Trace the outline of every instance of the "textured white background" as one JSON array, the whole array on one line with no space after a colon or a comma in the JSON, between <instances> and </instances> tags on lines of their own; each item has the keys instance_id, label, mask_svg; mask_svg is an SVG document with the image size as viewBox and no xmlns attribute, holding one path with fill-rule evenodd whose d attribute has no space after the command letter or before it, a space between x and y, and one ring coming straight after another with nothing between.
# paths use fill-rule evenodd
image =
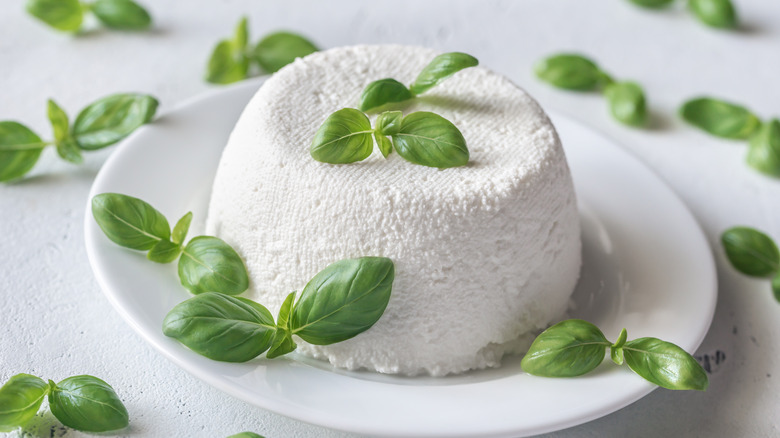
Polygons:
<instances>
[{"instance_id":1,"label":"textured white background","mask_svg":"<svg viewBox=\"0 0 780 438\"><path fill-rule=\"evenodd\" d=\"M472 53L485 65L507 75L536 96L544 106L572 116L610 135L657 171L686 201L709 236L717 258L720 290L715 321L698 354L724 353L726 360L714 367L707 393L657 391L630 406L601 419L550 436L778 436L780 396L780 305L771 297L768 282L744 278L729 267L717 243L720 231L737 224L756 226L780 240L780 182L758 175L743 164L745 145L706 136L677 120L676 109L683 100L701 94L715 95L746 104L764 118L780 115L780 1L736 0L744 27L734 32L714 31L699 24L681 7L656 12L637 9L625 0L425 1L418 0L358 1L144 0L156 20L153 32L128 34L98 30L76 37L58 34L24 15L22 0L4 1L0 13L0 120L17 120L50 137L45 115L46 98L53 97L72 115L91 100L113 92L136 91L151 93L161 99L163 111L211 87L201 80L207 55L216 40L229 34L241 13L249 15L254 40L267 31L282 28L303 32L323 47L365 43L407 43ZM240 402L194 379L153 351L118 316L103 297L89 269L83 242L83 213L89 186L110 149L88 155L80 168L61 161L48 149L28 179L0 187L0 382L21 371L56 380L83 372L104 378L116 388L131 414L130 436L220 437L248 429L272 437L333 437L345 435L284 418ZM635 79L645 86L654 120L651 130L628 129L611 120L600 96L556 91L533 79L531 65L543 56L560 50L577 50L592 56L617 77ZM82 436L60 427L46 409L20 436Z\"/></svg>"}]
</instances>

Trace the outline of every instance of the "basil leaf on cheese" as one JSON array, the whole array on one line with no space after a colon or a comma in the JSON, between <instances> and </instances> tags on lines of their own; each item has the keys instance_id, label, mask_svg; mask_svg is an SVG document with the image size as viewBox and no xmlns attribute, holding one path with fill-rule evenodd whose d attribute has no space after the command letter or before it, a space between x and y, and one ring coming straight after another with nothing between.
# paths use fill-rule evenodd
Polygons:
<instances>
[{"instance_id":1,"label":"basil leaf on cheese","mask_svg":"<svg viewBox=\"0 0 780 438\"><path fill-rule=\"evenodd\" d=\"M410 99L414 97L407 87L403 84L396 80L391 78L386 78L371 82L363 91L361 95L359 107L360 111L370 111L386 104L396 102L401 102Z\"/></svg>"},{"instance_id":2,"label":"basil leaf on cheese","mask_svg":"<svg viewBox=\"0 0 780 438\"><path fill-rule=\"evenodd\" d=\"M344 108L333 113L326 119L315 134L310 150L310 154L315 160L326 163L337 164L351 163L361 161L369 157L373 150L373 130L367 116L359 110L350 108Z\"/></svg>"},{"instance_id":3,"label":"basil leaf on cheese","mask_svg":"<svg viewBox=\"0 0 780 438\"><path fill-rule=\"evenodd\" d=\"M465 53L457 52L451 52L436 56L419 74L409 89L413 95L418 95L425 92L445 79L461 70L478 65L478 60L474 57Z\"/></svg>"},{"instance_id":4,"label":"basil leaf on cheese","mask_svg":"<svg viewBox=\"0 0 780 438\"><path fill-rule=\"evenodd\" d=\"M468 163L469 153L464 137L455 125L444 118L434 113L421 111L409 114L403 118L400 129L396 134L392 135L393 143L395 149L401 157L413 163L436 168L448 168L462 166Z\"/></svg>"}]
</instances>

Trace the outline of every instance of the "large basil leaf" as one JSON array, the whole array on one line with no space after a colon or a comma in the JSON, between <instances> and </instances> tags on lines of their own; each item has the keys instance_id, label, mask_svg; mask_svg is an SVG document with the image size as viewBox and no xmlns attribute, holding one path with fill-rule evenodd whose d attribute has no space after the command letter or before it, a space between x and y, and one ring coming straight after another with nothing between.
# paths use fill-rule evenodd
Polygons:
<instances>
[{"instance_id":1,"label":"large basil leaf","mask_svg":"<svg viewBox=\"0 0 780 438\"><path fill-rule=\"evenodd\" d=\"M552 326L540 334L534 341L521 362L522 370L529 374L546 377L570 377L582 375L596 368L604 360L606 348L612 345L595 325L583 320L575 319L563 321Z\"/></svg>"},{"instance_id":2,"label":"large basil leaf","mask_svg":"<svg viewBox=\"0 0 780 438\"><path fill-rule=\"evenodd\" d=\"M646 104L644 92L640 86L633 82L613 82L605 87L604 94L608 101L611 113L618 120L626 124L636 126L643 125L646 121Z\"/></svg>"},{"instance_id":3,"label":"large basil leaf","mask_svg":"<svg viewBox=\"0 0 780 438\"><path fill-rule=\"evenodd\" d=\"M0 389L0 432L9 432L23 425L33 417L34 417L40 407L43 400L49 390L48 384L40 378L27 374L17 374L9 379Z\"/></svg>"},{"instance_id":4,"label":"large basil leaf","mask_svg":"<svg viewBox=\"0 0 780 438\"><path fill-rule=\"evenodd\" d=\"M21 177L31 170L39 158L41 152L46 145L35 133L25 126L16 122L8 121L2 121L0 124L0 182L8 181Z\"/></svg>"},{"instance_id":5,"label":"large basil leaf","mask_svg":"<svg viewBox=\"0 0 780 438\"><path fill-rule=\"evenodd\" d=\"M83 12L81 3L77 0L28 0L26 6L27 12L58 30L69 32L75 32L80 29L83 19Z\"/></svg>"},{"instance_id":6,"label":"large basil leaf","mask_svg":"<svg viewBox=\"0 0 780 438\"><path fill-rule=\"evenodd\" d=\"M708 379L706 373L699 363L687 352L674 344L654 338L646 337L627 342L623 348L624 360L632 370L645 379L664 388L676 390L705 390L708 385Z\"/></svg>"},{"instance_id":7,"label":"large basil leaf","mask_svg":"<svg viewBox=\"0 0 780 438\"><path fill-rule=\"evenodd\" d=\"M371 82L363 91L361 95L359 109L362 111L369 111L379 107L388 103L405 101L414 97L407 87L403 84L392 78L387 78Z\"/></svg>"},{"instance_id":8,"label":"large basil leaf","mask_svg":"<svg viewBox=\"0 0 780 438\"><path fill-rule=\"evenodd\" d=\"M464 138L458 128L446 119L434 113L421 111L409 114L403 118L400 130L392 136L395 149L404 159L413 163L436 168L448 168L466 165L469 159L469 152Z\"/></svg>"},{"instance_id":9,"label":"large basil leaf","mask_svg":"<svg viewBox=\"0 0 780 438\"><path fill-rule=\"evenodd\" d=\"M141 30L146 29L150 26L152 21L148 12L138 4L131 0L98 0L91 4L90 9L101 22L107 27L122 30Z\"/></svg>"},{"instance_id":10,"label":"large basil leaf","mask_svg":"<svg viewBox=\"0 0 780 438\"><path fill-rule=\"evenodd\" d=\"M629 0L633 3L639 6L650 8L660 8L665 7L671 4L675 0Z\"/></svg>"},{"instance_id":11,"label":"large basil leaf","mask_svg":"<svg viewBox=\"0 0 780 438\"><path fill-rule=\"evenodd\" d=\"M775 119L763 125L758 132L750 140L749 148L747 156L747 163L752 167L768 175L776 177L780 177L780 120Z\"/></svg>"},{"instance_id":12,"label":"large basil leaf","mask_svg":"<svg viewBox=\"0 0 780 438\"><path fill-rule=\"evenodd\" d=\"M721 241L727 257L735 269L746 275L764 277L771 275L780 271L780 252L774 241L767 235L755 229L747 227L732 227L721 234Z\"/></svg>"},{"instance_id":13,"label":"large basil leaf","mask_svg":"<svg viewBox=\"0 0 780 438\"><path fill-rule=\"evenodd\" d=\"M347 340L369 329L383 314L390 297L394 275L394 265L390 259L381 257L364 257L362 258L341 260L330 265L320 272L306 285L292 311L290 326L293 333L311 344L326 345Z\"/></svg>"},{"instance_id":14,"label":"large basil leaf","mask_svg":"<svg viewBox=\"0 0 780 438\"><path fill-rule=\"evenodd\" d=\"M359 110L350 108L344 108L333 113L326 119L315 134L310 150L311 156L317 161L334 164L343 164L361 161L369 157L373 150L373 130L367 116Z\"/></svg>"},{"instance_id":15,"label":"large basil leaf","mask_svg":"<svg viewBox=\"0 0 780 438\"><path fill-rule=\"evenodd\" d=\"M109 239L121 246L138 250L150 250L159 240L168 240L170 236L170 227L166 218L157 210L149 204L137 198L117 193L104 193L95 196L92 200L92 213L97 223Z\"/></svg>"},{"instance_id":16,"label":"large basil leaf","mask_svg":"<svg viewBox=\"0 0 780 438\"><path fill-rule=\"evenodd\" d=\"M290 322L289 320L292 309L293 303L296 293L292 291L286 298L281 307L278 315L276 324L277 326L271 348L266 354L267 358L272 359L294 351L297 347L292 338L292 333L290 329Z\"/></svg>"},{"instance_id":17,"label":"large basil leaf","mask_svg":"<svg viewBox=\"0 0 780 438\"><path fill-rule=\"evenodd\" d=\"M139 127L152 119L158 106L158 101L152 96L140 94L127 93L112 95L101 99L91 104L79 113L73 124L72 135L81 149L94 150L116 143Z\"/></svg>"},{"instance_id":18,"label":"large basil leaf","mask_svg":"<svg viewBox=\"0 0 780 438\"><path fill-rule=\"evenodd\" d=\"M420 73L410 87L411 94L418 95L425 92L442 81L460 70L478 65L478 60L474 57L465 53L455 52L451 52L436 56Z\"/></svg>"},{"instance_id":19,"label":"large basil leaf","mask_svg":"<svg viewBox=\"0 0 780 438\"><path fill-rule=\"evenodd\" d=\"M257 45L252 54L253 59L256 60L263 70L268 73L274 73L297 58L306 56L319 50L313 43L300 35L288 32L277 32L265 36Z\"/></svg>"},{"instance_id":20,"label":"large basil leaf","mask_svg":"<svg viewBox=\"0 0 780 438\"><path fill-rule=\"evenodd\" d=\"M67 378L56 384L49 382L51 388L48 398L51 411L58 420L67 426L81 431L96 432L103 432L121 429L128 425L129 419L127 410L111 386L102 380L92 376L82 375Z\"/></svg>"},{"instance_id":21,"label":"large basil leaf","mask_svg":"<svg viewBox=\"0 0 780 438\"><path fill-rule=\"evenodd\" d=\"M747 139L751 137L761 124L757 116L745 108L731 103L711 98L704 97L690 100L683 105L680 111L683 119L715 136L733 139Z\"/></svg>"},{"instance_id":22,"label":"large basil leaf","mask_svg":"<svg viewBox=\"0 0 780 438\"><path fill-rule=\"evenodd\" d=\"M182 255L178 264L178 273L182 285L195 295L206 292L217 292L230 295L236 295L242 293L248 288L249 280L243 261L233 248L219 238L208 236L199 236L192 239L182 251Z\"/></svg>"},{"instance_id":23,"label":"large basil leaf","mask_svg":"<svg viewBox=\"0 0 780 438\"><path fill-rule=\"evenodd\" d=\"M272 315L265 307L247 299L208 292L189 299L177 305L168 313L163 322L163 332L166 336L174 338L195 352L211 359L226 362L243 362L253 359L268 349L271 345L276 328Z\"/></svg>"},{"instance_id":24,"label":"large basil leaf","mask_svg":"<svg viewBox=\"0 0 780 438\"><path fill-rule=\"evenodd\" d=\"M246 79L249 67L249 59L247 55L248 35L248 18L242 17L235 30L233 38L229 40L223 40L218 43L213 50L207 66L206 81L219 84L227 84Z\"/></svg>"},{"instance_id":25,"label":"large basil leaf","mask_svg":"<svg viewBox=\"0 0 780 438\"><path fill-rule=\"evenodd\" d=\"M688 5L691 10L700 21L710 26L718 28L733 28L737 26L737 15L734 6L730 0L689 0Z\"/></svg>"},{"instance_id":26,"label":"large basil leaf","mask_svg":"<svg viewBox=\"0 0 780 438\"><path fill-rule=\"evenodd\" d=\"M536 75L541 79L559 88L575 90L592 90L598 88L605 81L605 76L594 62L578 54L559 54L547 58L538 63L535 68Z\"/></svg>"}]
</instances>

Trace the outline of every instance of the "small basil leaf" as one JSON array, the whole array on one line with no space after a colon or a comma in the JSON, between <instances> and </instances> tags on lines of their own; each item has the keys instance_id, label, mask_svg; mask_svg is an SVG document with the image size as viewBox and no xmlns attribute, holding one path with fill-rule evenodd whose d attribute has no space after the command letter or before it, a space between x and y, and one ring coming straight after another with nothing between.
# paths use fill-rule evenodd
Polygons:
<instances>
[{"instance_id":1,"label":"small basil leaf","mask_svg":"<svg viewBox=\"0 0 780 438\"><path fill-rule=\"evenodd\" d=\"M173 229L171 236L173 242L177 244L182 244L186 237L190 227L193 215L192 212L188 212L176 223Z\"/></svg>"},{"instance_id":2,"label":"small basil leaf","mask_svg":"<svg viewBox=\"0 0 780 438\"><path fill-rule=\"evenodd\" d=\"M623 328L620 333L618 339L613 345L613 347L618 348L620 348L624 346L627 340L627 329Z\"/></svg>"},{"instance_id":3,"label":"small basil leaf","mask_svg":"<svg viewBox=\"0 0 780 438\"><path fill-rule=\"evenodd\" d=\"M776 301L780 302L780 273L778 273L772 280L772 288L774 297Z\"/></svg>"},{"instance_id":4,"label":"small basil leaf","mask_svg":"<svg viewBox=\"0 0 780 438\"><path fill-rule=\"evenodd\" d=\"M150 250L159 240L168 240L170 236L170 227L166 218L157 210L149 204L137 198L117 193L102 193L92 198L92 213L97 223L109 239L121 246L138 250Z\"/></svg>"},{"instance_id":5,"label":"small basil leaf","mask_svg":"<svg viewBox=\"0 0 780 438\"><path fill-rule=\"evenodd\" d=\"M374 137L380 151L385 159L392 151L392 142L386 136L381 134L377 131L374 132Z\"/></svg>"},{"instance_id":6,"label":"small basil leaf","mask_svg":"<svg viewBox=\"0 0 780 438\"><path fill-rule=\"evenodd\" d=\"M326 119L315 134L310 150L311 156L317 161L334 164L342 164L362 161L371 155L373 148L372 129L368 117L360 111L352 108L344 108L333 113Z\"/></svg>"},{"instance_id":7,"label":"small basil leaf","mask_svg":"<svg viewBox=\"0 0 780 438\"><path fill-rule=\"evenodd\" d=\"M392 135L396 134L400 131L403 115L401 111L389 111L381 113L378 117L375 124L378 132L384 135Z\"/></svg>"},{"instance_id":8,"label":"small basil leaf","mask_svg":"<svg viewBox=\"0 0 780 438\"><path fill-rule=\"evenodd\" d=\"M174 261L181 253L182 249L180 245L168 240L160 240L155 244L147 254L147 258L151 261L164 264Z\"/></svg>"},{"instance_id":9,"label":"small basil leaf","mask_svg":"<svg viewBox=\"0 0 780 438\"><path fill-rule=\"evenodd\" d=\"M248 42L248 19L244 16L239 22L234 32L234 37L230 40L221 40L213 50L207 66L206 81L211 83L224 84L231 83L246 79L249 67L249 59L246 53L246 49Z\"/></svg>"},{"instance_id":10,"label":"small basil leaf","mask_svg":"<svg viewBox=\"0 0 780 438\"><path fill-rule=\"evenodd\" d=\"M276 324L277 326L271 348L269 350L266 355L267 358L272 359L294 351L297 347L292 338L292 334L289 325L289 319L296 292L292 292L287 296L280 309Z\"/></svg>"},{"instance_id":11,"label":"small basil leaf","mask_svg":"<svg viewBox=\"0 0 780 438\"><path fill-rule=\"evenodd\" d=\"M94 150L116 143L139 127L152 119L158 106L158 101L153 97L148 95L127 93L112 95L98 100L88 106L79 113L73 124L72 134L81 149Z\"/></svg>"},{"instance_id":12,"label":"small basil leaf","mask_svg":"<svg viewBox=\"0 0 780 438\"><path fill-rule=\"evenodd\" d=\"M540 334L533 342L530 348L521 361L521 367L526 373L538 376L549 377L570 377L582 375L596 368L604 359L606 347L611 345L600 330L594 324L578 319L570 319L555 324Z\"/></svg>"},{"instance_id":13,"label":"small basil leaf","mask_svg":"<svg viewBox=\"0 0 780 438\"><path fill-rule=\"evenodd\" d=\"M31 419L38 411L44 398L49 390L48 384L40 378L27 374L17 374L9 379L0 389L0 432L9 432L23 425Z\"/></svg>"},{"instance_id":14,"label":"small basil leaf","mask_svg":"<svg viewBox=\"0 0 780 438\"><path fill-rule=\"evenodd\" d=\"M627 332L624 327L620 333L617 341L610 347L610 351L611 359L618 365L622 365L624 360L624 356L622 348L626 342L627 338Z\"/></svg>"},{"instance_id":15,"label":"small basil leaf","mask_svg":"<svg viewBox=\"0 0 780 438\"><path fill-rule=\"evenodd\" d=\"M306 56L319 50L317 47L307 39L299 35L288 32L276 32L266 36L258 43L253 52L252 56L264 71L268 73L274 73L297 58Z\"/></svg>"},{"instance_id":16,"label":"small basil leaf","mask_svg":"<svg viewBox=\"0 0 780 438\"><path fill-rule=\"evenodd\" d=\"M765 124L759 129L758 133L751 138L747 156L747 163L752 167L768 175L776 177L780 177L780 120L775 119Z\"/></svg>"},{"instance_id":17,"label":"small basil leaf","mask_svg":"<svg viewBox=\"0 0 780 438\"><path fill-rule=\"evenodd\" d=\"M152 20L148 12L142 7L131 0L98 0L91 4L90 9L101 22L106 26L110 28L122 30L143 30L150 27Z\"/></svg>"},{"instance_id":18,"label":"small basil leaf","mask_svg":"<svg viewBox=\"0 0 780 438\"><path fill-rule=\"evenodd\" d=\"M47 116L52 126L54 139L58 143L64 140L68 137L69 123L68 117L64 110L53 100L49 99L47 103Z\"/></svg>"},{"instance_id":19,"label":"small basil leaf","mask_svg":"<svg viewBox=\"0 0 780 438\"><path fill-rule=\"evenodd\" d=\"M646 119L646 105L644 92L640 86L633 82L615 82L606 86L604 90L605 96L607 98L612 115L621 122L629 125L638 126L645 124Z\"/></svg>"},{"instance_id":20,"label":"small basil leaf","mask_svg":"<svg viewBox=\"0 0 780 438\"><path fill-rule=\"evenodd\" d=\"M199 236L191 239L182 252L178 265L178 273L182 285L195 295L205 292L217 292L230 295L236 295L242 293L248 288L249 282L248 275L242 259L231 246L218 238L209 236Z\"/></svg>"},{"instance_id":21,"label":"small basil leaf","mask_svg":"<svg viewBox=\"0 0 780 438\"><path fill-rule=\"evenodd\" d=\"M163 334L177 340L195 352L213 360L228 362L245 362L258 356L270 347L276 328L271 313L263 306L250 300L239 297L233 297L218 293L207 292L189 299L177 305L168 313L163 322Z\"/></svg>"},{"instance_id":22,"label":"small basil leaf","mask_svg":"<svg viewBox=\"0 0 780 438\"><path fill-rule=\"evenodd\" d=\"M478 65L478 61L474 56L459 52L451 52L436 56L420 73L410 87L411 94L418 95L425 92L442 81L460 70Z\"/></svg>"},{"instance_id":23,"label":"small basil leaf","mask_svg":"<svg viewBox=\"0 0 780 438\"><path fill-rule=\"evenodd\" d=\"M251 432L244 432L236 434L235 434L228 437L226 438L264 438L264 437L255 433Z\"/></svg>"},{"instance_id":24,"label":"small basil leaf","mask_svg":"<svg viewBox=\"0 0 780 438\"><path fill-rule=\"evenodd\" d=\"M688 353L677 345L654 338L646 337L627 342L623 348L623 353L627 364L634 372L650 382L662 387L675 390L705 390L709 383L706 373L699 363Z\"/></svg>"},{"instance_id":25,"label":"small basil leaf","mask_svg":"<svg viewBox=\"0 0 780 438\"><path fill-rule=\"evenodd\" d=\"M592 61L580 55L574 54L559 54L547 58L538 63L535 68L535 73L540 79L549 83L556 87L565 89L576 90L593 90L599 87L604 81L604 76L597 65Z\"/></svg>"},{"instance_id":26,"label":"small basil leaf","mask_svg":"<svg viewBox=\"0 0 780 438\"><path fill-rule=\"evenodd\" d=\"M381 257L364 257L362 258L341 260L330 265L320 272L306 285L293 309L290 324L291 331L307 342L317 345L326 345L347 340L369 329L383 314L390 297L394 275L394 264L390 259Z\"/></svg>"},{"instance_id":27,"label":"small basil leaf","mask_svg":"<svg viewBox=\"0 0 780 438\"><path fill-rule=\"evenodd\" d=\"M761 122L755 115L745 108L728 102L705 97L693 99L685 103L680 110L682 118L691 124L698 127L715 136L733 139L749 139L760 126Z\"/></svg>"},{"instance_id":28,"label":"small basil leaf","mask_svg":"<svg viewBox=\"0 0 780 438\"><path fill-rule=\"evenodd\" d=\"M25 126L16 122L8 121L2 121L0 124L0 182L8 181L21 177L31 170L39 158L41 152L46 145L35 133Z\"/></svg>"},{"instance_id":29,"label":"small basil leaf","mask_svg":"<svg viewBox=\"0 0 780 438\"><path fill-rule=\"evenodd\" d=\"M396 102L401 102L410 99L414 97L405 85L392 78L387 78L371 82L362 92L360 100L359 109L367 112L386 104Z\"/></svg>"},{"instance_id":30,"label":"small basil leaf","mask_svg":"<svg viewBox=\"0 0 780 438\"><path fill-rule=\"evenodd\" d=\"M80 150L78 146L72 138L68 138L56 143L56 149L59 156L64 159L70 162L75 164L79 164L83 162L83 158Z\"/></svg>"},{"instance_id":31,"label":"small basil leaf","mask_svg":"<svg viewBox=\"0 0 780 438\"><path fill-rule=\"evenodd\" d=\"M101 432L117 430L127 427L129 419L127 410L111 386L102 380L92 376L82 375L67 378L56 384L50 381L51 389L48 398L51 411L57 419L65 425L77 430L91 432Z\"/></svg>"},{"instance_id":32,"label":"small basil leaf","mask_svg":"<svg viewBox=\"0 0 780 438\"><path fill-rule=\"evenodd\" d=\"M447 168L467 165L469 158L469 152L464 138L460 131L450 122L444 118L434 113L421 111L410 114L404 117L399 132L392 136L394 147L400 156L413 163L436 168Z\"/></svg>"},{"instance_id":33,"label":"small basil leaf","mask_svg":"<svg viewBox=\"0 0 780 438\"><path fill-rule=\"evenodd\" d=\"M79 31L83 18L83 11L79 0L28 0L26 6L27 12L54 28L62 31L71 32Z\"/></svg>"},{"instance_id":34,"label":"small basil leaf","mask_svg":"<svg viewBox=\"0 0 780 438\"><path fill-rule=\"evenodd\" d=\"M744 274L759 277L765 277L777 273L780 269L780 252L774 241L767 235L755 229L747 227L734 227L725 231L721 236L721 241L727 257L736 270Z\"/></svg>"},{"instance_id":35,"label":"small basil leaf","mask_svg":"<svg viewBox=\"0 0 780 438\"><path fill-rule=\"evenodd\" d=\"M688 5L691 10L701 22L712 27L721 28L733 28L737 26L737 15L734 6L730 0L689 0Z\"/></svg>"},{"instance_id":36,"label":"small basil leaf","mask_svg":"<svg viewBox=\"0 0 780 438\"><path fill-rule=\"evenodd\" d=\"M633 3L639 6L647 8L662 8L667 6L671 4L674 0L629 0Z\"/></svg>"}]
</instances>

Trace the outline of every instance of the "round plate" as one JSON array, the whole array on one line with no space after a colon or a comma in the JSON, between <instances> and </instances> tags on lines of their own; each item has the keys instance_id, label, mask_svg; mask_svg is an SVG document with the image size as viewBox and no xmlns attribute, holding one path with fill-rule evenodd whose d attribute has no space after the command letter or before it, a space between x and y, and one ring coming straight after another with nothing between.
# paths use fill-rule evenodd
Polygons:
<instances>
[{"instance_id":1,"label":"round plate","mask_svg":"<svg viewBox=\"0 0 780 438\"><path fill-rule=\"evenodd\" d=\"M90 262L103 291L121 316L146 340L180 367L219 389L262 408L317 425L364 434L386 436L495 437L529 435L561 429L595 419L627 405L652 391L654 386L608 360L588 376L568 379L538 378L522 373L518 358L506 358L501 368L442 378L385 376L369 372L346 372L300 356L275 360L258 359L242 364L222 363L203 358L163 335L160 326L168 310L190 296L178 283L175 266L150 263L141 253L124 249L110 242L95 223L88 204L85 225L86 244ZM704 338L713 315L716 299L716 280L713 258L702 231L686 207L656 175L613 142L567 117L551 114L565 146L579 200L583 229L583 271L574 296L571 315L596 323L609 338L616 338L621 328L626 327L630 338L653 336L675 343L693 352ZM202 231L211 184L222 152L235 121L261 82L252 81L193 99L131 135L113 154L96 177L90 196L109 191L140 197L160 209L173 223L190 209L196 217L190 236Z\"/></svg>"}]
</instances>

